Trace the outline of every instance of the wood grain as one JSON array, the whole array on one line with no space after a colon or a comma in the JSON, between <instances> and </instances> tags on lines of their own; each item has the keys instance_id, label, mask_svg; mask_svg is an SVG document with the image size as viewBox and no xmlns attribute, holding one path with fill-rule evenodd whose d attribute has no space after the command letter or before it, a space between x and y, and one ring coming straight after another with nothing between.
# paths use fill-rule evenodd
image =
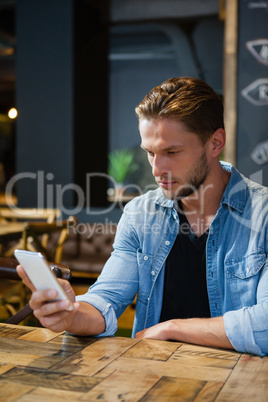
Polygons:
<instances>
[{"instance_id":1,"label":"wood grain","mask_svg":"<svg viewBox=\"0 0 268 402\"><path fill-rule=\"evenodd\" d=\"M19 326L11 325L7 325L1 324L0 331L0 337L17 338L18 338L35 330L33 329L35 328Z\"/></svg>"},{"instance_id":2,"label":"wood grain","mask_svg":"<svg viewBox=\"0 0 268 402\"><path fill-rule=\"evenodd\" d=\"M267 357L263 358L256 356L242 355L237 364L234 371L232 372L228 381L223 388L221 394L218 399L218 401L235 401L242 400L247 401L249 400L261 402L267 402L268 398L268 361Z\"/></svg>"},{"instance_id":3,"label":"wood grain","mask_svg":"<svg viewBox=\"0 0 268 402\"><path fill-rule=\"evenodd\" d=\"M81 400L92 401L97 401L101 400L106 401L139 401L155 384L159 380L159 376L155 375L151 375L140 373L135 372L130 375L126 372L118 371L113 374L105 379L84 396Z\"/></svg>"},{"instance_id":4,"label":"wood grain","mask_svg":"<svg viewBox=\"0 0 268 402\"><path fill-rule=\"evenodd\" d=\"M162 401L191 401L195 400L206 384L206 382L198 380L188 379L184 379L172 377L162 377L161 379L145 397L143 400L144 402L155 401L161 402Z\"/></svg>"},{"instance_id":5,"label":"wood grain","mask_svg":"<svg viewBox=\"0 0 268 402\"><path fill-rule=\"evenodd\" d=\"M13 368L1 376L1 381L12 383L27 385L31 386L64 390L68 390L85 393L89 391L93 387L101 381L96 378L84 376L73 376L68 374L62 373L57 373L52 371L31 369L25 368Z\"/></svg>"},{"instance_id":6,"label":"wood grain","mask_svg":"<svg viewBox=\"0 0 268 402\"><path fill-rule=\"evenodd\" d=\"M10 364L0 364L0 375L1 375L5 373L15 367L14 365Z\"/></svg>"},{"instance_id":7,"label":"wood grain","mask_svg":"<svg viewBox=\"0 0 268 402\"><path fill-rule=\"evenodd\" d=\"M21 397L26 394L27 394L36 387L32 386L23 386L19 384L13 384L0 382L1 389L0 400L2 402L13 402L19 400L21 401Z\"/></svg>"},{"instance_id":8,"label":"wood grain","mask_svg":"<svg viewBox=\"0 0 268 402\"><path fill-rule=\"evenodd\" d=\"M130 401L134 402L165 401L251 401L266 402L268 393L268 355L263 358L221 349L205 347L177 342L171 342L113 337L102 338L92 337L77 337L64 333L57 334L43 328L32 328L0 324L0 402L31 402L94 401Z\"/></svg>"},{"instance_id":9,"label":"wood grain","mask_svg":"<svg viewBox=\"0 0 268 402\"><path fill-rule=\"evenodd\" d=\"M79 401L84 394L82 392L66 391L54 389L49 389L41 387L35 387L37 388L31 390L26 395L26 393L21 397L18 399L16 399L20 402L61 402L66 401L71 402L75 402ZM12 398L12 402L17 400Z\"/></svg>"},{"instance_id":10,"label":"wood grain","mask_svg":"<svg viewBox=\"0 0 268 402\"><path fill-rule=\"evenodd\" d=\"M154 360L161 360L165 361L177 350L180 345L179 343L168 342L155 340L143 340L140 341L126 352L124 355L126 357L138 358Z\"/></svg>"},{"instance_id":11,"label":"wood grain","mask_svg":"<svg viewBox=\"0 0 268 402\"><path fill-rule=\"evenodd\" d=\"M66 358L75 353L81 348L71 345L66 345L43 343L17 339L15 343L12 339L2 337L0 340L0 364L10 364L41 368L49 368L65 360Z\"/></svg>"},{"instance_id":12,"label":"wood grain","mask_svg":"<svg viewBox=\"0 0 268 402\"><path fill-rule=\"evenodd\" d=\"M26 333L20 336L19 339L21 339L39 342L47 342L56 338L59 334L53 332L47 329L43 328L38 328L36 331L36 329L32 331Z\"/></svg>"},{"instance_id":13,"label":"wood grain","mask_svg":"<svg viewBox=\"0 0 268 402\"><path fill-rule=\"evenodd\" d=\"M105 367L109 365L112 361L116 359L123 353L135 344L137 341L127 338L101 338L96 342L86 347L81 351L64 360L65 361L54 366L54 370L67 373L88 375L92 376L95 375Z\"/></svg>"},{"instance_id":14,"label":"wood grain","mask_svg":"<svg viewBox=\"0 0 268 402\"><path fill-rule=\"evenodd\" d=\"M79 346L83 348L95 342L96 342L97 338L93 337L73 336L70 335L66 333L61 333L63 334L58 335L50 340L49 339L49 343L63 344L66 345L66 344L71 345Z\"/></svg>"},{"instance_id":15,"label":"wood grain","mask_svg":"<svg viewBox=\"0 0 268 402\"><path fill-rule=\"evenodd\" d=\"M169 360L165 362L152 360L139 359L135 359L120 357L109 364L109 369L129 371L131 374L133 371L153 374L157 374L161 376L166 376L197 379L207 381L225 382L231 373L231 369L202 365L198 361L196 365L194 360L191 364L178 363L177 361Z\"/></svg>"},{"instance_id":16,"label":"wood grain","mask_svg":"<svg viewBox=\"0 0 268 402\"><path fill-rule=\"evenodd\" d=\"M241 354L210 348L206 348L198 346L192 345L183 345L174 352L170 358L170 360L176 360L182 364L187 365L205 366L216 367L228 368L230 369L234 367L237 361Z\"/></svg>"}]
</instances>

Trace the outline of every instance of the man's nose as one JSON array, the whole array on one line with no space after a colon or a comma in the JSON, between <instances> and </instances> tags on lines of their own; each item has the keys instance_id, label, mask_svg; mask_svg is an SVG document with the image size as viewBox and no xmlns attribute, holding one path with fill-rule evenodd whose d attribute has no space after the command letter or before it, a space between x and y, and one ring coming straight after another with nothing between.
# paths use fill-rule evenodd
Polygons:
<instances>
[{"instance_id":1,"label":"man's nose","mask_svg":"<svg viewBox=\"0 0 268 402\"><path fill-rule=\"evenodd\" d=\"M155 155L153 160L152 167L152 172L155 178L156 177L162 177L162 176L167 174L168 170L167 171L167 166L165 166L165 162L163 157L161 156Z\"/></svg>"}]
</instances>

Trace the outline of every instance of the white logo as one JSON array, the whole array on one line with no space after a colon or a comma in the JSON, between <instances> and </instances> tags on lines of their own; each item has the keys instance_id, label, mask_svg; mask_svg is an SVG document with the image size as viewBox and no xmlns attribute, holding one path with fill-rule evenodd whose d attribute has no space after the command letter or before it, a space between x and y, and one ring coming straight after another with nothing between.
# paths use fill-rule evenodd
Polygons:
<instances>
[{"instance_id":1,"label":"white logo","mask_svg":"<svg viewBox=\"0 0 268 402\"><path fill-rule=\"evenodd\" d=\"M268 39L256 39L258 40L254 40L246 42L246 46L250 52L257 60L259 62L268 66Z\"/></svg>"},{"instance_id":2,"label":"white logo","mask_svg":"<svg viewBox=\"0 0 268 402\"><path fill-rule=\"evenodd\" d=\"M251 84L241 91L242 94L248 101L257 106L266 105L268 105L268 78L263 78L255 81Z\"/></svg>"},{"instance_id":3,"label":"white logo","mask_svg":"<svg viewBox=\"0 0 268 402\"><path fill-rule=\"evenodd\" d=\"M268 5L267 0L264 1L260 0L256 1L246 0L244 1L248 1L248 8L251 9L268 8Z\"/></svg>"},{"instance_id":4,"label":"white logo","mask_svg":"<svg viewBox=\"0 0 268 402\"><path fill-rule=\"evenodd\" d=\"M259 165L264 165L262 164L268 163L268 140L265 141L260 143L259 143L252 152L251 155L252 160Z\"/></svg>"}]
</instances>

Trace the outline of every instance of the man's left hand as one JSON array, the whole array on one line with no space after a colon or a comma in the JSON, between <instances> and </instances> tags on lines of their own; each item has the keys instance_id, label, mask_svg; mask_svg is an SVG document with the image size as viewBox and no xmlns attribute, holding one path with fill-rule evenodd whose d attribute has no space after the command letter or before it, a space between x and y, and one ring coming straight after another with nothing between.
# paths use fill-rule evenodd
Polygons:
<instances>
[{"instance_id":1,"label":"man's left hand","mask_svg":"<svg viewBox=\"0 0 268 402\"><path fill-rule=\"evenodd\" d=\"M170 334L172 323L171 321L165 321L146 329L136 333L135 338L140 339L150 339L163 340L167 340L171 339Z\"/></svg>"}]
</instances>

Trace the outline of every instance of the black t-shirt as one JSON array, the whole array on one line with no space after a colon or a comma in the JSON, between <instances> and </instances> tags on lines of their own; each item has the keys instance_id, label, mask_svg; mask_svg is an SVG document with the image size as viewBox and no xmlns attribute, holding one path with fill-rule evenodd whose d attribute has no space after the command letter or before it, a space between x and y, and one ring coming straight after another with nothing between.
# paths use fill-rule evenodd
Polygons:
<instances>
[{"instance_id":1,"label":"black t-shirt","mask_svg":"<svg viewBox=\"0 0 268 402\"><path fill-rule=\"evenodd\" d=\"M206 274L206 244L208 231L204 232L199 238L194 234L188 221L184 214L179 213L180 225L180 229L174 244L167 258L165 272L163 301L160 322L176 318L191 318L198 317L203 318L211 316L210 311L207 291Z\"/></svg>"}]
</instances>

